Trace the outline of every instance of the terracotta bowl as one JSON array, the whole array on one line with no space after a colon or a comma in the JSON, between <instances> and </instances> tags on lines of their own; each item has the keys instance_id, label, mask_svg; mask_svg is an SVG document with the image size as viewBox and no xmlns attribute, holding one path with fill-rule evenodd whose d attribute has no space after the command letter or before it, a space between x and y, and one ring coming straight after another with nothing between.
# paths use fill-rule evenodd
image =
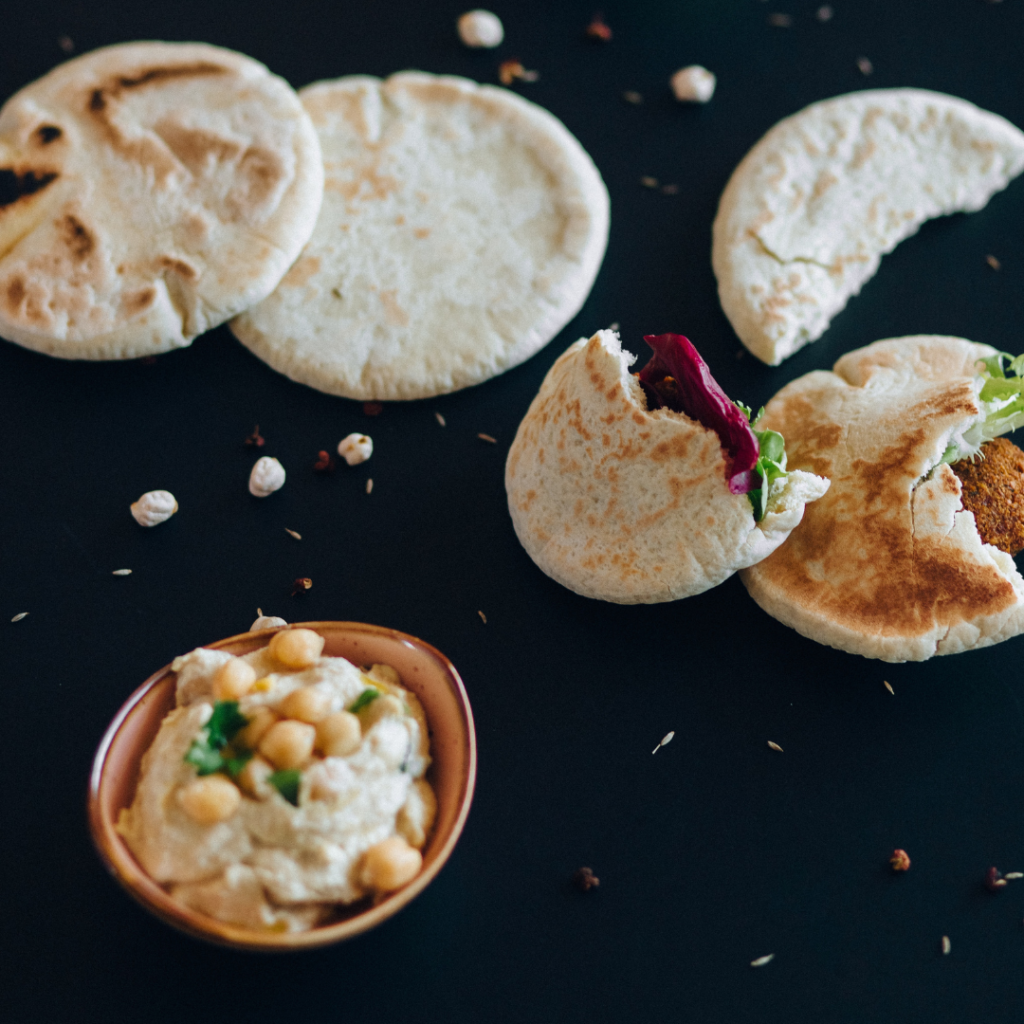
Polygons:
<instances>
[{"instance_id":1,"label":"terracotta bowl","mask_svg":"<svg viewBox=\"0 0 1024 1024\"><path fill-rule=\"evenodd\" d=\"M167 923L191 935L222 945L261 951L289 951L326 945L351 937L383 922L419 894L437 875L454 848L466 821L474 790L476 767L476 744L472 713L466 692L454 667L441 653L421 640L392 629L349 622L294 623L316 631L326 638L325 654L344 657L360 665L387 663L399 670L404 686L420 698L430 727L432 764L426 775L438 798L438 818L424 851L424 869L411 883L372 906L363 903L345 916L303 933L259 932L220 922L178 904L142 870L114 828L120 810L130 805L134 796L141 758L152 742L165 715L174 706L175 676L168 665L154 674L129 698L108 728L94 758L88 792L88 812L92 836L100 856L113 875L136 900ZM240 655L266 645L277 630L244 633L206 646Z\"/></svg>"}]
</instances>

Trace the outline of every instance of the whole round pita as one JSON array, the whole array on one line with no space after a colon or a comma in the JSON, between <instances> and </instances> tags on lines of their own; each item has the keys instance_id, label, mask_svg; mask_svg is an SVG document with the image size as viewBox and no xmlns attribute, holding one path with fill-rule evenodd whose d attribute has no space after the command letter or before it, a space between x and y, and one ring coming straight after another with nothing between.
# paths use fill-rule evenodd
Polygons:
<instances>
[{"instance_id":1,"label":"whole round pita","mask_svg":"<svg viewBox=\"0 0 1024 1024\"><path fill-rule=\"evenodd\" d=\"M104 359L133 358L187 345L194 337L268 295L311 234L321 199L323 171L316 134L294 91L259 63L234 52L201 44L142 42L106 47L62 64L12 97L0 111L0 175L6 178L6 203L0 210L0 335L30 348L64 358Z\"/></svg>"},{"instance_id":2,"label":"whole round pita","mask_svg":"<svg viewBox=\"0 0 1024 1024\"><path fill-rule=\"evenodd\" d=\"M995 350L959 338L918 336L880 341L842 357L831 372L814 371L785 386L767 405L763 424L784 433L792 458L833 480L828 495L809 507L800 528L769 558L740 574L752 597L767 612L809 638L852 653L895 662L917 660L991 645L1024 631L1024 583L1010 555L980 541L972 513L962 509L960 482L948 465L938 464L951 440L978 418L976 362Z\"/></svg>"},{"instance_id":3,"label":"whole round pita","mask_svg":"<svg viewBox=\"0 0 1024 1024\"><path fill-rule=\"evenodd\" d=\"M916 88L863 91L816 103L776 124L746 155L726 185L714 224L712 259L722 307L743 344L762 361L775 365L826 331L830 321L877 271L881 257L931 218L959 211L977 211L1024 168L1024 134L1003 118L954 97Z\"/></svg>"},{"instance_id":4,"label":"whole round pita","mask_svg":"<svg viewBox=\"0 0 1024 1024\"><path fill-rule=\"evenodd\" d=\"M574 343L553 365L520 425L508 455L505 480L510 512L518 538L534 562L553 579L584 596L625 604L662 602L695 595L721 583L740 568L758 562L781 544L802 519L805 503L813 501L828 489L828 481L795 469L769 501L767 515L756 523L747 494L730 494L727 478L729 463L718 434L685 415L666 409L650 411L642 387L628 369L636 357L622 350L616 333L603 331Z\"/></svg>"},{"instance_id":5,"label":"whole round pita","mask_svg":"<svg viewBox=\"0 0 1024 1024\"><path fill-rule=\"evenodd\" d=\"M315 84L299 93L319 132L326 168L324 204L313 236L299 260L271 297L233 322L232 330L256 355L292 379L333 394L363 400L415 399L445 393L484 381L532 356L576 314L591 288L605 250L609 218L607 192L592 161L568 130L550 113L506 90L454 78L407 72L382 80L362 76Z\"/></svg>"}]
</instances>

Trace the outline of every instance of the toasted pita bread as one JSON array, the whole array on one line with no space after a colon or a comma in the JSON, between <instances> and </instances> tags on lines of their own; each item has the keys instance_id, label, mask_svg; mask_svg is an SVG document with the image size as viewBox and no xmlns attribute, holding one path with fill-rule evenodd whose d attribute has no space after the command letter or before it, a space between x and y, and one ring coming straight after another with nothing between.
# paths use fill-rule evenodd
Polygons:
<instances>
[{"instance_id":1,"label":"toasted pita bread","mask_svg":"<svg viewBox=\"0 0 1024 1024\"><path fill-rule=\"evenodd\" d=\"M821 497L829 482L802 471L792 471L769 501L767 514L756 524L747 494L731 494L726 481L729 465L718 434L686 416L663 408L649 413L643 389L628 369L636 357L622 350L616 333L602 330L589 339L578 340L553 365L519 427L506 464L506 490L515 531L528 554L545 573L580 595L621 603L655 603L695 595L722 582L740 568L759 561L781 544L802 518L805 503Z\"/></svg>"},{"instance_id":2,"label":"toasted pita bread","mask_svg":"<svg viewBox=\"0 0 1024 1024\"><path fill-rule=\"evenodd\" d=\"M385 80L356 76L311 85L299 93L320 134L326 169L324 204L312 239L275 294L231 323L232 330L260 359L295 380L329 393L362 400L417 400L482 382L534 355L577 313L589 292L606 249L609 213L607 192L594 163L562 123L545 110L507 90L453 78L406 71Z\"/></svg>"},{"instance_id":3,"label":"toasted pita bread","mask_svg":"<svg viewBox=\"0 0 1024 1024\"><path fill-rule=\"evenodd\" d=\"M187 345L194 337L265 297L275 286L311 235L322 196L323 167L315 130L292 89L257 61L208 45L143 42L107 47L69 61L20 91L0 109L0 170L9 185L0 216L0 336L50 355L86 359L133 358Z\"/></svg>"},{"instance_id":4,"label":"toasted pita bread","mask_svg":"<svg viewBox=\"0 0 1024 1024\"><path fill-rule=\"evenodd\" d=\"M951 96L915 89L863 91L816 103L775 125L744 157L725 188L714 225L712 259L722 307L744 345L763 362L775 365L824 333L831 320L876 272L882 257L929 219L954 212L978 210L1024 168L1024 134L1005 119Z\"/></svg>"},{"instance_id":5,"label":"toasted pita bread","mask_svg":"<svg viewBox=\"0 0 1024 1024\"><path fill-rule=\"evenodd\" d=\"M814 640L853 653L894 662L918 660L995 644L1024 631L1024 582L1009 555L980 541L971 512L962 510L960 482L948 465L937 465L951 439L978 417L976 361L995 352L990 347L951 337L917 336L880 341L842 357L831 372L814 371L785 386L768 404L762 424L785 434L790 459L832 479L830 492L808 509L799 531L768 558L740 574L752 597L766 612Z\"/></svg>"}]
</instances>

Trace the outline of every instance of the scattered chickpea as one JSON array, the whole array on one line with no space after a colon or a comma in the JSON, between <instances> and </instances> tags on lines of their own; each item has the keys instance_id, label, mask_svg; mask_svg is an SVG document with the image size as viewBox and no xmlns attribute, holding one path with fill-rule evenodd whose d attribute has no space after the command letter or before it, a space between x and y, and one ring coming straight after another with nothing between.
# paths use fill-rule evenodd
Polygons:
<instances>
[{"instance_id":1,"label":"scattered chickpea","mask_svg":"<svg viewBox=\"0 0 1024 1024\"><path fill-rule=\"evenodd\" d=\"M248 761L237 777L237 781L240 787L251 796L261 800L270 794L270 787L266 780L273 771L273 766L263 758L257 755Z\"/></svg>"},{"instance_id":2,"label":"scattered chickpea","mask_svg":"<svg viewBox=\"0 0 1024 1024\"><path fill-rule=\"evenodd\" d=\"M251 632L286 626L287 624L286 620L277 616L266 616L261 613L251 626L250 629Z\"/></svg>"},{"instance_id":3,"label":"scattered chickpea","mask_svg":"<svg viewBox=\"0 0 1024 1024\"><path fill-rule=\"evenodd\" d=\"M307 723L315 724L326 718L330 713L331 695L313 687L303 687L292 692L285 697L278 706L281 713L287 718L294 719Z\"/></svg>"},{"instance_id":4,"label":"scattered chickpea","mask_svg":"<svg viewBox=\"0 0 1024 1024\"><path fill-rule=\"evenodd\" d=\"M278 721L278 716L269 708L262 706L247 715L249 723L234 737L233 744L247 750L256 750L260 741L273 724Z\"/></svg>"},{"instance_id":5,"label":"scattered chickpea","mask_svg":"<svg viewBox=\"0 0 1024 1024\"><path fill-rule=\"evenodd\" d=\"M212 685L212 692L216 701L237 701L248 693L256 680L256 672L250 664L240 658L235 657L220 667L214 675Z\"/></svg>"},{"instance_id":6,"label":"scattered chickpea","mask_svg":"<svg viewBox=\"0 0 1024 1024\"><path fill-rule=\"evenodd\" d=\"M358 713L365 729L369 730L372 726L385 717L402 715L405 709L401 701L393 695L387 694L381 696L374 700Z\"/></svg>"},{"instance_id":7,"label":"scattered chickpea","mask_svg":"<svg viewBox=\"0 0 1024 1024\"><path fill-rule=\"evenodd\" d=\"M373 664L368 674L371 678L380 682L394 686L401 686L401 677L397 670L391 666L386 664Z\"/></svg>"},{"instance_id":8,"label":"scattered chickpea","mask_svg":"<svg viewBox=\"0 0 1024 1024\"><path fill-rule=\"evenodd\" d=\"M178 504L172 493L165 490L154 490L144 494L135 502L130 505L130 510L133 517L140 526L151 527L166 521L178 510Z\"/></svg>"},{"instance_id":9,"label":"scattered chickpea","mask_svg":"<svg viewBox=\"0 0 1024 1024\"><path fill-rule=\"evenodd\" d=\"M670 78L670 84L676 99L681 102L700 103L707 103L712 97L716 87L716 76L705 68L698 65L692 65L679 70Z\"/></svg>"},{"instance_id":10,"label":"scattered chickpea","mask_svg":"<svg viewBox=\"0 0 1024 1024\"><path fill-rule=\"evenodd\" d=\"M225 776L216 774L197 778L177 791L176 798L179 805L186 814L200 824L209 825L228 819L237 811L241 801L241 795L237 787Z\"/></svg>"},{"instance_id":11,"label":"scattered chickpea","mask_svg":"<svg viewBox=\"0 0 1024 1024\"><path fill-rule=\"evenodd\" d=\"M422 855L400 836L392 836L367 850L364 856L360 876L362 884L366 887L381 892L391 892L407 884L418 874L422 867Z\"/></svg>"},{"instance_id":12,"label":"scattered chickpea","mask_svg":"<svg viewBox=\"0 0 1024 1024\"><path fill-rule=\"evenodd\" d=\"M267 497L283 486L286 478L285 470L277 459L265 456L257 460L252 469L249 481L249 490L252 495L259 498Z\"/></svg>"},{"instance_id":13,"label":"scattered chickpea","mask_svg":"<svg viewBox=\"0 0 1024 1024\"><path fill-rule=\"evenodd\" d=\"M307 629L292 629L277 633L271 640L268 646L270 654L288 668L295 669L303 669L311 666L320 658L326 640L314 631Z\"/></svg>"},{"instance_id":14,"label":"scattered chickpea","mask_svg":"<svg viewBox=\"0 0 1024 1024\"><path fill-rule=\"evenodd\" d=\"M350 467L366 461L371 457L373 450L373 440L367 435L354 433L347 436L338 443L338 454L343 457Z\"/></svg>"},{"instance_id":15,"label":"scattered chickpea","mask_svg":"<svg viewBox=\"0 0 1024 1024\"><path fill-rule=\"evenodd\" d=\"M497 46L503 41L504 33L502 22L495 14L486 10L477 9L465 13L458 18L457 23L458 34L464 45L474 48L493 48Z\"/></svg>"},{"instance_id":16,"label":"scattered chickpea","mask_svg":"<svg viewBox=\"0 0 1024 1024\"><path fill-rule=\"evenodd\" d=\"M258 751L278 769L292 769L301 767L311 756L314 748L316 733L314 726L293 720L281 720L272 725L263 736L258 745Z\"/></svg>"},{"instance_id":17,"label":"scattered chickpea","mask_svg":"<svg viewBox=\"0 0 1024 1024\"><path fill-rule=\"evenodd\" d=\"M359 748L362 738L361 726L358 716L343 710L330 715L321 721L317 727L317 747L327 757L344 757L355 752Z\"/></svg>"}]
</instances>

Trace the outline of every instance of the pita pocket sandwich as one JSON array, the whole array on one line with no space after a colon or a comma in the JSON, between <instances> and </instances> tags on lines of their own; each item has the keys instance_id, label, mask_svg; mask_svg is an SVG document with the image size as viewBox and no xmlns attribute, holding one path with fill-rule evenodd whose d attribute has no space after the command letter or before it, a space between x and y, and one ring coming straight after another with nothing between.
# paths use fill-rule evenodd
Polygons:
<instances>
[{"instance_id":1,"label":"pita pocket sandwich","mask_svg":"<svg viewBox=\"0 0 1024 1024\"><path fill-rule=\"evenodd\" d=\"M1024 357L1010 361L990 347L952 337L918 336L880 341L842 357L831 372L814 371L788 384L767 405L763 423L785 434L791 459L831 478L829 493L809 508L799 531L764 561L741 574L753 599L770 614L809 638L845 651L894 662L917 660L989 646L1024 631L1024 582L1010 555L1024 546L1024 453L999 436L1024 424Z\"/></svg>"},{"instance_id":2,"label":"pita pocket sandwich","mask_svg":"<svg viewBox=\"0 0 1024 1024\"><path fill-rule=\"evenodd\" d=\"M739 569L756 563L780 545L802 519L805 503L821 497L829 481L800 470L788 470L783 438L776 432L753 429L749 409L730 402L691 343L679 334L645 337L655 354L639 375L629 371L636 357L622 350L617 333L605 330L573 344L553 365L519 428L506 465L506 487L514 528L527 553L547 575L580 595L626 604L663 602L698 594L722 582Z\"/></svg>"}]
</instances>

